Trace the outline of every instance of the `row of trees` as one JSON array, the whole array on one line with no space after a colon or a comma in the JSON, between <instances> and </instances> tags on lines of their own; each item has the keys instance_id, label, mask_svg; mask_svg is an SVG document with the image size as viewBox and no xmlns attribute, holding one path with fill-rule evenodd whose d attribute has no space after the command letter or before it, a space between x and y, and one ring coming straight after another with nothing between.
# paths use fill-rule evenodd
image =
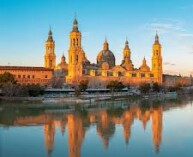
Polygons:
<instances>
[{"instance_id":1,"label":"row of trees","mask_svg":"<svg viewBox=\"0 0 193 157\"><path fill-rule=\"evenodd\" d=\"M111 89L110 90L113 95L115 91L116 92L120 91L124 88L127 87L129 90L130 86L131 85L125 85L121 82L116 80L111 80L113 81L109 81L106 87L107 89ZM139 91L140 89L141 93L146 94L150 92L150 91L155 92L160 92L161 88L161 87L158 83L154 83L151 85L147 83L144 83L139 86ZM81 80L75 91L76 95L80 95L80 92L85 92L88 87L88 82L89 84L88 80Z\"/></svg>"},{"instance_id":2,"label":"row of trees","mask_svg":"<svg viewBox=\"0 0 193 157\"><path fill-rule=\"evenodd\" d=\"M2 93L7 96L36 96L43 95L44 91L44 88L39 85L22 85L18 84L13 75L7 72L3 73L5 74L0 74L0 89L2 89ZM161 92L159 91L163 88L157 83L150 84L148 83L142 83L139 87L139 91L140 89L141 93L146 94L150 92ZM116 80L111 80L113 81L109 81L106 87L113 93L121 90L126 87L130 88L130 85L125 85L121 82ZM75 93L78 97L81 93L81 92L85 92L88 87L89 80L81 80L79 84L75 89ZM166 90L169 91L177 91L181 89L181 86L179 85L174 86L176 87L170 87Z\"/></svg>"},{"instance_id":3,"label":"row of trees","mask_svg":"<svg viewBox=\"0 0 193 157\"><path fill-rule=\"evenodd\" d=\"M148 83L142 83L139 87L139 89L142 94L146 94L151 92L155 92L157 93L159 92L164 88L161 86L157 83L150 84ZM125 85L121 82L116 80L112 80L111 82L110 80L106 86L107 89L110 89L111 93L114 94L114 92L121 91L123 88L128 87L126 88L130 89L130 85L129 84ZM82 82L81 80L77 88L76 89L76 95L80 95L80 92L85 92L88 87L88 82L89 84L88 80L83 80ZM174 87L169 87L165 90L172 92L170 91L177 91L181 89L181 87L182 86L178 85Z\"/></svg>"},{"instance_id":4,"label":"row of trees","mask_svg":"<svg viewBox=\"0 0 193 157\"><path fill-rule=\"evenodd\" d=\"M3 95L10 97L15 96L31 96L35 97L36 96L43 95L44 91L44 88L39 85L22 85L18 84L13 75L7 72L6 72L2 74L0 74L0 88L2 91Z\"/></svg>"}]
</instances>

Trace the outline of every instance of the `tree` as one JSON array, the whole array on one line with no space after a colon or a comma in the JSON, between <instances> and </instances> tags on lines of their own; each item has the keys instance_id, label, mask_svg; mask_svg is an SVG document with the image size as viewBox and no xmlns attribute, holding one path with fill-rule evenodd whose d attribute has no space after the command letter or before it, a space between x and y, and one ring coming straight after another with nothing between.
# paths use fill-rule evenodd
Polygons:
<instances>
[{"instance_id":1,"label":"tree","mask_svg":"<svg viewBox=\"0 0 193 157\"><path fill-rule=\"evenodd\" d=\"M150 84L148 83L142 83L139 88L139 90L142 92L140 93L147 94L150 90Z\"/></svg>"},{"instance_id":2,"label":"tree","mask_svg":"<svg viewBox=\"0 0 193 157\"><path fill-rule=\"evenodd\" d=\"M16 84L17 82L12 74L8 72L4 72L6 73L0 74L0 88L5 84L9 82L9 83Z\"/></svg>"},{"instance_id":3,"label":"tree","mask_svg":"<svg viewBox=\"0 0 193 157\"><path fill-rule=\"evenodd\" d=\"M160 92L160 88L161 88L159 84L156 82L157 83L153 83L153 88L152 86L153 92Z\"/></svg>"},{"instance_id":4,"label":"tree","mask_svg":"<svg viewBox=\"0 0 193 157\"><path fill-rule=\"evenodd\" d=\"M120 82L116 80L113 80L109 82L108 81L107 88L111 90L112 94L114 94L114 91L118 91L124 88L125 87L122 82Z\"/></svg>"},{"instance_id":5,"label":"tree","mask_svg":"<svg viewBox=\"0 0 193 157\"><path fill-rule=\"evenodd\" d=\"M174 88L175 88L175 91L179 91L182 90L182 84L181 83L177 83Z\"/></svg>"},{"instance_id":6,"label":"tree","mask_svg":"<svg viewBox=\"0 0 193 157\"><path fill-rule=\"evenodd\" d=\"M4 83L2 86L2 92L4 95L9 97L18 96L20 91L20 86L18 84L14 84L10 82L6 82L8 83Z\"/></svg>"},{"instance_id":7,"label":"tree","mask_svg":"<svg viewBox=\"0 0 193 157\"><path fill-rule=\"evenodd\" d=\"M87 80L84 80L80 81L80 82L78 86L79 90L85 92L88 87L88 85L89 81Z\"/></svg>"},{"instance_id":8,"label":"tree","mask_svg":"<svg viewBox=\"0 0 193 157\"><path fill-rule=\"evenodd\" d=\"M31 96L36 97L40 95L43 95L44 91L43 87L42 87L39 85L27 85L27 87L28 95Z\"/></svg>"}]
</instances>

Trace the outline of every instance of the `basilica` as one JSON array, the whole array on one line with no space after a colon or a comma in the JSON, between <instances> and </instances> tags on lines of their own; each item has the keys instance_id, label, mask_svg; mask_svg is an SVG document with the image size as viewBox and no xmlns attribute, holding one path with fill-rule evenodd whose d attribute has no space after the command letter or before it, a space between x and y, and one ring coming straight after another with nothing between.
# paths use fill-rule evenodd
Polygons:
<instances>
[{"instance_id":1,"label":"basilica","mask_svg":"<svg viewBox=\"0 0 193 157\"><path fill-rule=\"evenodd\" d=\"M77 19L74 19L72 29L70 33L69 38L68 62L67 64L66 59L63 54L60 64L56 65L55 44L52 34L51 29L49 32L48 38L45 45L44 65L46 69L47 68L53 69L55 74L55 78L62 78L62 82L70 85L74 85L79 84L80 81L84 80L88 80L90 88L102 88L106 87L107 83L112 80L117 80L122 82L125 84L135 85L139 85L144 82L149 83L153 83L158 82L156 83L162 84L162 59L161 44L160 44L158 35L156 32L155 40L152 47L152 56L151 63L152 63L151 67L147 65L145 57L143 58L141 66L138 68L134 67L131 58L131 51L129 45L129 43L126 39L125 45L123 49L123 57L121 65L116 65L116 61L115 57L113 53L109 48L109 42L105 39L102 50L98 54L96 58L96 63L92 63L87 59L86 54L82 47L81 42L81 33L78 27L78 23Z\"/></svg>"}]
</instances>

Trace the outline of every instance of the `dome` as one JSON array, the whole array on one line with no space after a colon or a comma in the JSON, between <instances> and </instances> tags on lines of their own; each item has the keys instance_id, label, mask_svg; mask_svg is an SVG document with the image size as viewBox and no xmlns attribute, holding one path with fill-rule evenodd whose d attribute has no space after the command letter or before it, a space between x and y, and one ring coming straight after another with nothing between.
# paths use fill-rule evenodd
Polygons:
<instances>
[{"instance_id":1,"label":"dome","mask_svg":"<svg viewBox=\"0 0 193 157\"><path fill-rule=\"evenodd\" d=\"M107 41L105 40L104 46L102 51L100 51L97 57L97 63L99 66L103 66L102 65L105 61L109 66L110 67L116 66L115 65L115 57L112 51L109 50Z\"/></svg>"},{"instance_id":2,"label":"dome","mask_svg":"<svg viewBox=\"0 0 193 157\"><path fill-rule=\"evenodd\" d=\"M146 64L146 60L144 56L143 62L139 69L141 70L139 71L145 72L149 72L150 71L150 67Z\"/></svg>"}]
</instances>

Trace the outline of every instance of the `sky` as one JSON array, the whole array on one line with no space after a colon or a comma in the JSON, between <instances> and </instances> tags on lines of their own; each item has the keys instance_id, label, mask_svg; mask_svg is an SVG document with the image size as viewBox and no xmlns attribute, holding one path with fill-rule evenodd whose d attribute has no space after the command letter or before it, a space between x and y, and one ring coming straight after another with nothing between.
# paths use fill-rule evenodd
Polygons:
<instances>
[{"instance_id":1,"label":"sky","mask_svg":"<svg viewBox=\"0 0 193 157\"><path fill-rule=\"evenodd\" d=\"M167 74L179 74L188 76L193 73L193 0L0 0L0 65L23 66L43 66L43 59L45 51L45 42L48 36L48 32L51 25L53 33L53 37L55 41L55 51L58 64L63 53L68 61L69 38L69 34L72 29L72 25L75 15L78 21L78 27L82 34L82 45L87 57L92 63L96 63L96 57L103 47L103 43L106 37L108 41L110 50L114 53L117 65L121 63L123 57L122 54L125 44L126 36L128 39L131 52L131 58L136 69L142 64L142 60L145 55L148 64L151 68L152 44L157 30L162 47L163 65L163 71Z\"/></svg>"}]
</instances>

